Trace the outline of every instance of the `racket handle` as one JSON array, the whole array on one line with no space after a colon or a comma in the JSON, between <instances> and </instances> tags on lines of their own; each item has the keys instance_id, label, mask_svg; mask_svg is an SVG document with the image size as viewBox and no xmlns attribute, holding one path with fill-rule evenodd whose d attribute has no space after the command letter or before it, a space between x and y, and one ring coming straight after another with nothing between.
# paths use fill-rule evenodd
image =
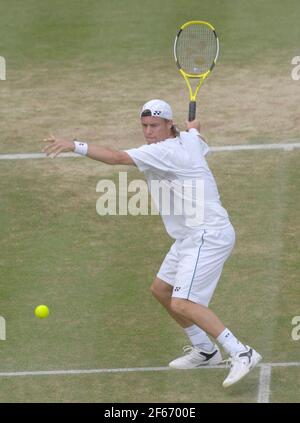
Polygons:
<instances>
[{"instance_id":1,"label":"racket handle","mask_svg":"<svg viewBox=\"0 0 300 423\"><path fill-rule=\"evenodd\" d=\"M196 101L190 101L189 104L189 114L188 118L190 122L191 121L195 120L196 114Z\"/></svg>"}]
</instances>

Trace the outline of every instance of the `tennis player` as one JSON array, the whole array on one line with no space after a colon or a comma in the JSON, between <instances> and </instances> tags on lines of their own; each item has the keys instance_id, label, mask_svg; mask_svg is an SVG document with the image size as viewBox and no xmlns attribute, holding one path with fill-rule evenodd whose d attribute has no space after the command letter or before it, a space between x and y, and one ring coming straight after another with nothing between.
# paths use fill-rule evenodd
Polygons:
<instances>
[{"instance_id":1,"label":"tennis player","mask_svg":"<svg viewBox=\"0 0 300 423\"><path fill-rule=\"evenodd\" d=\"M187 123L187 131L179 133L173 123L172 111L170 105L164 101L156 99L148 102L143 106L140 115L143 133L147 143L139 147L123 151L89 144L85 141L60 139L51 136L45 140L48 144L43 151L48 155L56 156L62 152L71 151L108 164L135 165L146 176L149 187L154 180L161 182L162 186L173 187L173 195L169 196L171 204L168 214L164 212L158 198L154 200L161 214L166 230L174 241L161 266L151 287L153 295L164 307L170 315L184 330L192 345L184 347L184 355L170 362L168 366L178 369L191 369L207 365L215 365L222 362L222 356L216 340L230 356L231 366L229 373L222 385L227 387L239 381L261 360L261 356L252 348L239 341L208 306L218 283L225 262L231 254L235 241L235 232L226 210L222 207L216 183L205 159L209 149L201 135L199 122L195 120ZM201 207L203 212L193 217L183 206L181 213L176 213L175 199L184 200L188 199L189 205L194 204L194 211ZM197 181L202 181L202 195L196 199L198 190L191 189L187 192L176 188L187 185L194 187Z\"/></svg>"}]
</instances>

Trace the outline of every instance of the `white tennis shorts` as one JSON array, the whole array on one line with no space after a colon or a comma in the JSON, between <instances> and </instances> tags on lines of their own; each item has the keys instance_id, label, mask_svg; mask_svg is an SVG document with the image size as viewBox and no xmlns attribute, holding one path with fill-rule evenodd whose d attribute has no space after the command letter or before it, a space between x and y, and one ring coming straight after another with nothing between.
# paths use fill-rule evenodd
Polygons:
<instances>
[{"instance_id":1,"label":"white tennis shorts","mask_svg":"<svg viewBox=\"0 0 300 423\"><path fill-rule=\"evenodd\" d=\"M231 225L221 230L204 230L195 232L192 236L174 242L164 260L157 275L158 278L173 286L173 290L172 297L187 299L193 302L208 306L220 278L223 267L226 260L230 255L235 243L235 232L233 226Z\"/></svg>"}]
</instances>

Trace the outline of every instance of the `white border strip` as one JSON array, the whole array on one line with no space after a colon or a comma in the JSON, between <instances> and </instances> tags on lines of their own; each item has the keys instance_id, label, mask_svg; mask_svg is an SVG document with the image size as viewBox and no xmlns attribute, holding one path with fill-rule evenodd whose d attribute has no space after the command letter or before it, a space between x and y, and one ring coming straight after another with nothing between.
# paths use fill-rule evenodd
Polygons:
<instances>
[{"instance_id":1,"label":"white border strip","mask_svg":"<svg viewBox=\"0 0 300 423\"><path fill-rule=\"evenodd\" d=\"M269 403L270 394L271 374L272 370L272 366L269 364L262 364L261 366L259 382L259 389L257 399L257 403Z\"/></svg>"},{"instance_id":2,"label":"white border strip","mask_svg":"<svg viewBox=\"0 0 300 423\"><path fill-rule=\"evenodd\" d=\"M0 160L8 160L37 159L41 159L50 158L44 153L18 153L14 154L0 154ZM56 158L80 157L84 157L83 156L73 153L62 153Z\"/></svg>"},{"instance_id":3,"label":"white border strip","mask_svg":"<svg viewBox=\"0 0 300 423\"><path fill-rule=\"evenodd\" d=\"M0 372L0 377L5 377L26 376L32 376L55 375L67 375L88 374L111 373L141 372L154 371L163 371L170 370L170 367L142 367L140 368L114 368L108 369L110 368L104 369L79 369L43 371L29 371L7 372Z\"/></svg>"},{"instance_id":4,"label":"white border strip","mask_svg":"<svg viewBox=\"0 0 300 423\"><path fill-rule=\"evenodd\" d=\"M300 143L279 143L277 144L264 144L242 145L234 145L228 146L214 147L210 147L210 151L213 152L236 151L255 150L265 150L278 149L282 149L286 151L292 151L293 149L300 148Z\"/></svg>"},{"instance_id":5,"label":"white border strip","mask_svg":"<svg viewBox=\"0 0 300 423\"><path fill-rule=\"evenodd\" d=\"M6 372L0 372L0 377L32 376L55 375L68 375L87 374L110 373L142 372L155 371L175 371L169 367L140 367L138 368L115 368L93 369L80 369L60 370L38 371L28 371ZM300 362L285 362L281 363L266 363L260 364L256 367L261 367L261 373L266 374L266 368L270 369L273 367L289 367L293 366L300 367ZM203 366L195 370L216 369L223 369L227 367L226 365L217 365L213 366Z\"/></svg>"},{"instance_id":6,"label":"white border strip","mask_svg":"<svg viewBox=\"0 0 300 423\"><path fill-rule=\"evenodd\" d=\"M215 147L210 147L208 152L218 152L235 151L258 150L278 150L291 151L295 149L300 148L300 143L279 143L277 144L264 144L242 145L234 145ZM8 160L31 159L42 159L49 158L43 153L14 153L10 154L0 154L0 160ZM56 158L77 158L84 157L75 153L62 153Z\"/></svg>"}]
</instances>

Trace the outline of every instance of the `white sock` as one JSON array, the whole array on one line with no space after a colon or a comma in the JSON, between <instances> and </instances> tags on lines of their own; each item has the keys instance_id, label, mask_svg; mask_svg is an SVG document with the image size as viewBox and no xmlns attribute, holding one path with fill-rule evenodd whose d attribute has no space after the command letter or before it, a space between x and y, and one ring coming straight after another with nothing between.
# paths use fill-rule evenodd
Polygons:
<instances>
[{"instance_id":1,"label":"white sock","mask_svg":"<svg viewBox=\"0 0 300 423\"><path fill-rule=\"evenodd\" d=\"M247 349L245 345L240 342L233 334L229 329L225 328L223 332L217 337L217 341L221 344L225 351L231 356L233 356L237 353Z\"/></svg>"},{"instance_id":2,"label":"white sock","mask_svg":"<svg viewBox=\"0 0 300 423\"><path fill-rule=\"evenodd\" d=\"M184 328L184 330L189 338L193 346L196 346L209 352L213 350L215 344L213 343L207 335L202 329L195 325L186 328Z\"/></svg>"}]
</instances>

